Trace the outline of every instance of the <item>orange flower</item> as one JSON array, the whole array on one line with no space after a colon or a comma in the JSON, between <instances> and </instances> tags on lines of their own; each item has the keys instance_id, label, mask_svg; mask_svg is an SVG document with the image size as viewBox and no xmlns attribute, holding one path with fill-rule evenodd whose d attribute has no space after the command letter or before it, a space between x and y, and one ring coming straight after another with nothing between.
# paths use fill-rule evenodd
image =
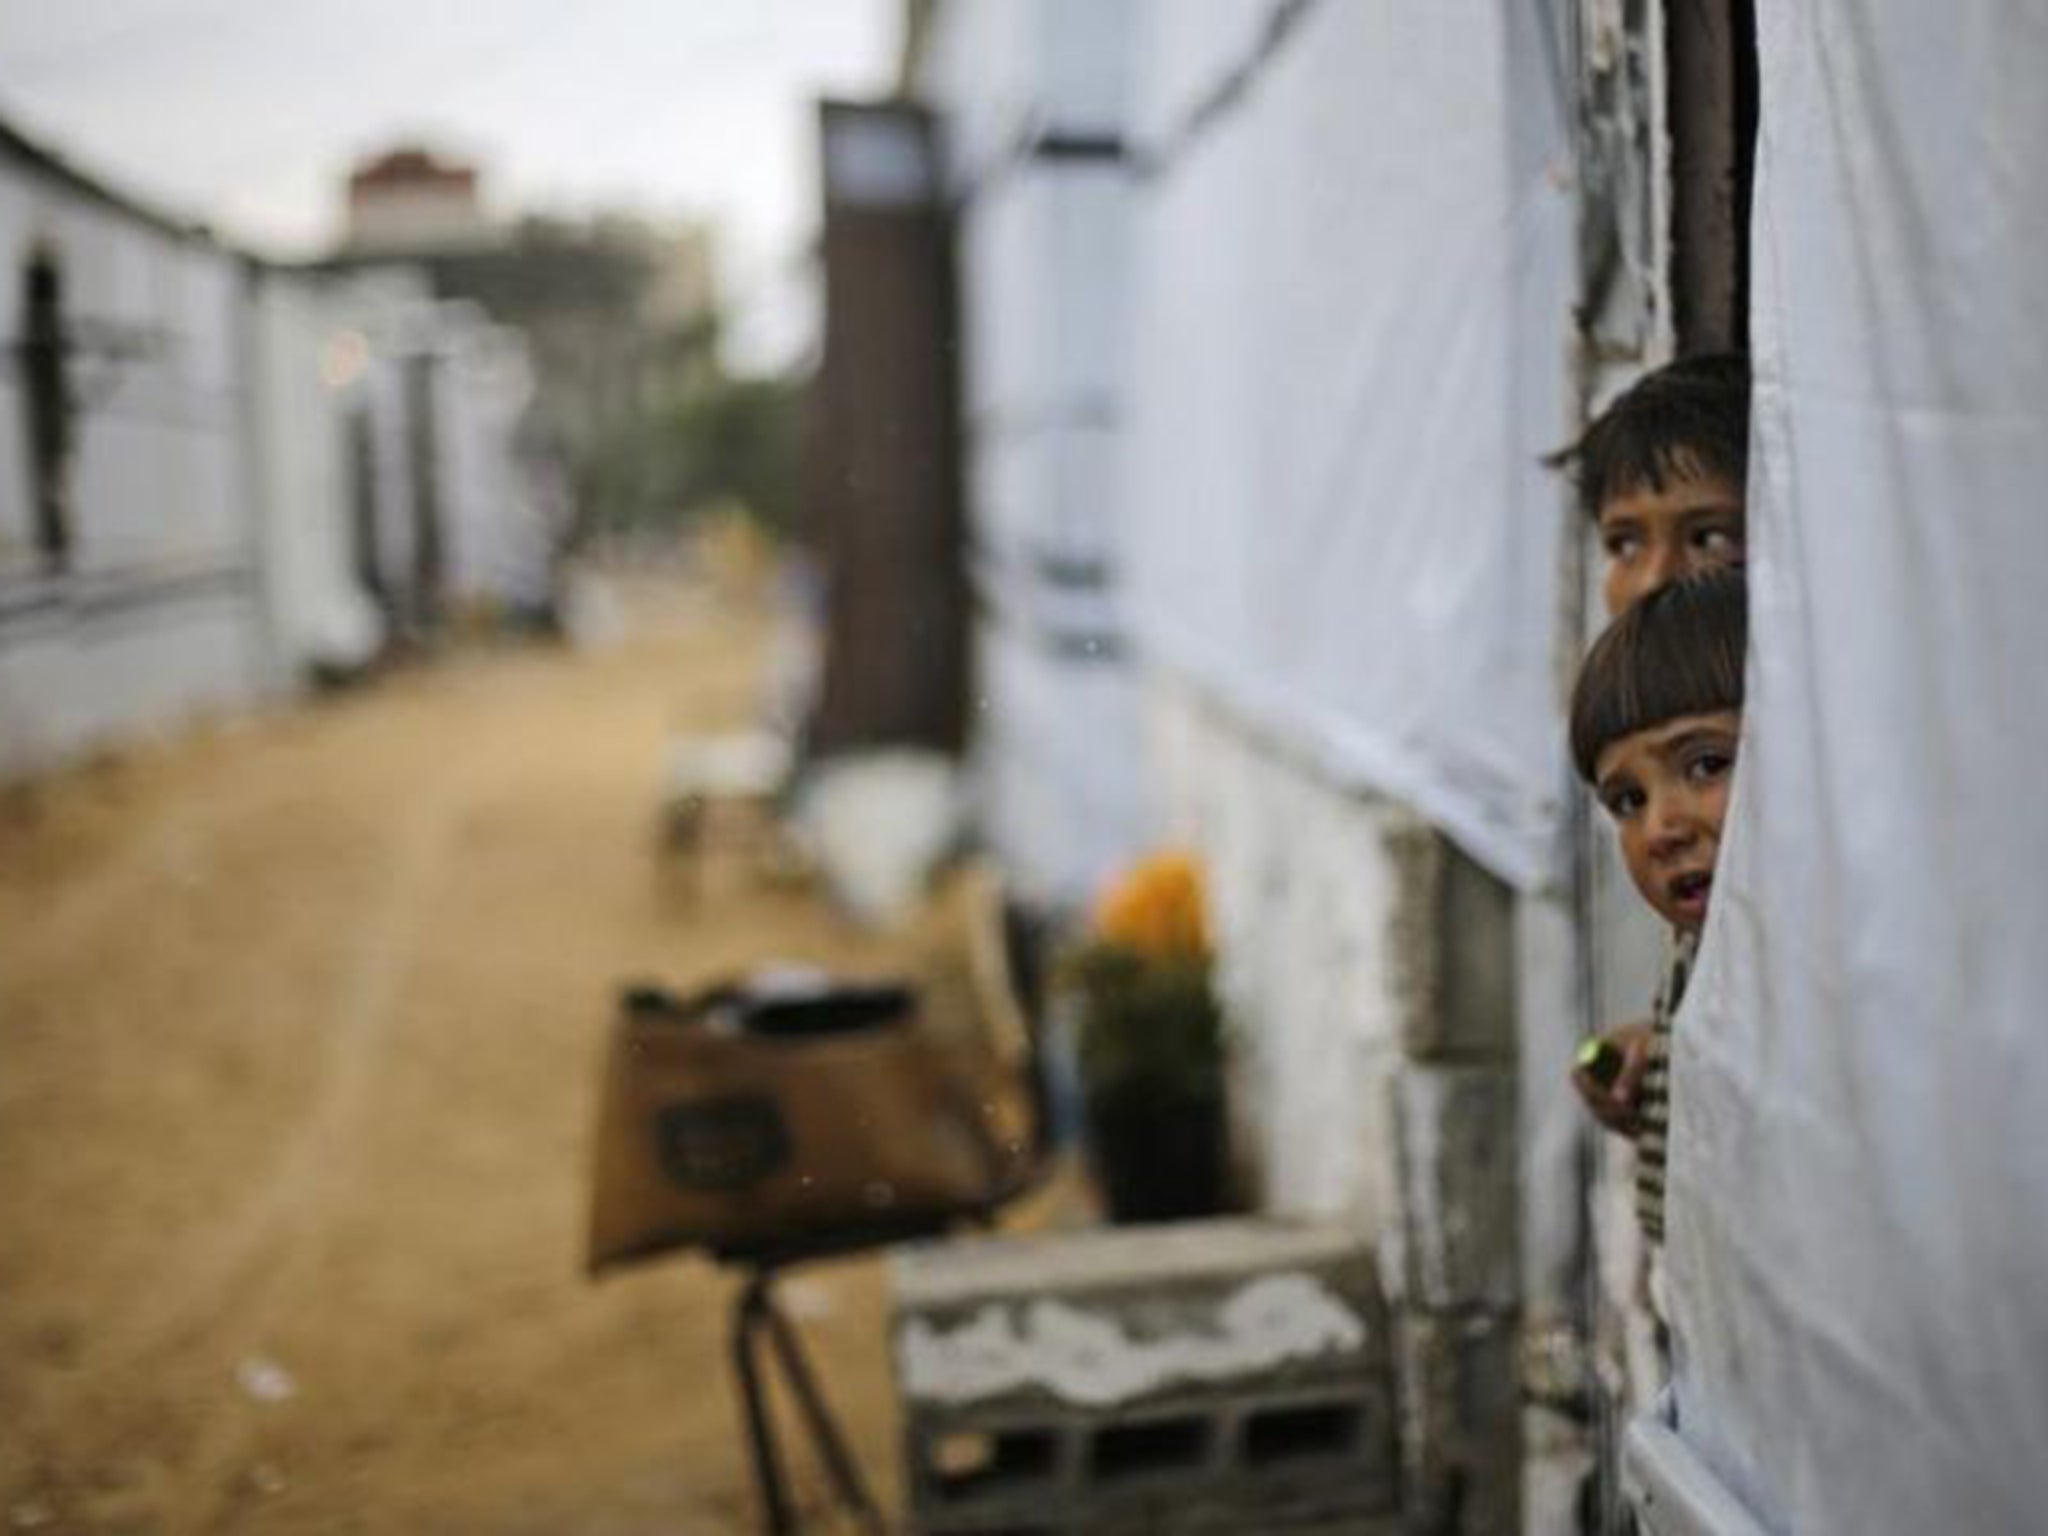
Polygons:
<instances>
[{"instance_id":1,"label":"orange flower","mask_svg":"<svg viewBox=\"0 0 2048 1536\"><path fill-rule=\"evenodd\" d=\"M1161 960L1186 959L1206 960L1211 950L1201 872L1192 856L1179 852L1163 852L1137 863L1106 891L1095 912L1094 928L1099 939L1128 948L1146 958Z\"/></svg>"}]
</instances>

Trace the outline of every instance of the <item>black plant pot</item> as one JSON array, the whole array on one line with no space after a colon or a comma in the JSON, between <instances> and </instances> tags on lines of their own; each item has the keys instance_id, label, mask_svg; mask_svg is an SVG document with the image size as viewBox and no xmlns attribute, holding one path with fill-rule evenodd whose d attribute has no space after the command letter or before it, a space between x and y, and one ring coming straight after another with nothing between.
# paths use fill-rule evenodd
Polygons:
<instances>
[{"instance_id":1,"label":"black plant pot","mask_svg":"<svg viewBox=\"0 0 2048 1536\"><path fill-rule=\"evenodd\" d=\"M1174 1092L1141 1082L1091 1087L1086 1094L1089 1157L1112 1223L1133 1224L1218 1215L1226 1210L1228 1157L1226 1112L1221 1091L1205 1093Z\"/></svg>"}]
</instances>

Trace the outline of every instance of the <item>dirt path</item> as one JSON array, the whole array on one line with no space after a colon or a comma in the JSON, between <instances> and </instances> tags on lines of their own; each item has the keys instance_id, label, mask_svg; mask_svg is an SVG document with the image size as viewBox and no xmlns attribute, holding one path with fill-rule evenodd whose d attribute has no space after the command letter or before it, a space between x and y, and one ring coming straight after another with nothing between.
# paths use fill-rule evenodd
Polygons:
<instances>
[{"instance_id":1,"label":"dirt path","mask_svg":"<svg viewBox=\"0 0 2048 1536\"><path fill-rule=\"evenodd\" d=\"M898 957L798 894L754 891L683 906L661 880L651 830L663 730L735 723L753 708L759 620L696 611L593 657L543 650L456 661L329 703L73 774L0 803L0 1515L15 1531L718 1532L747 1529L753 1508L725 1374L725 1275L685 1259L591 1286L579 1271L587 1136L609 994L619 977L653 973L684 981L769 954L882 969ZM796 1296L866 1467L889 1496L894 1439L876 1266L852 1263L805 1277Z\"/></svg>"}]
</instances>

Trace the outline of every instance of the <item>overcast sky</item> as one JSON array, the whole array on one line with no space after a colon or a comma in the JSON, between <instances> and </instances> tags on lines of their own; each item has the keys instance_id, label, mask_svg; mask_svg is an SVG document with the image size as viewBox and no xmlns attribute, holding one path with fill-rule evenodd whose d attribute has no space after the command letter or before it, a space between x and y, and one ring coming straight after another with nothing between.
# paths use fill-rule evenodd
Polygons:
<instances>
[{"instance_id":1,"label":"overcast sky","mask_svg":"<svg viewBox=\"0 0 2048 1536\"><path fill-rule=\"evenodd\" d=\"M874 96L890 86L899 34L899 0L0 0L0 110L26 132L151 203L210 221L229 240L286 257L322 251L338 234L343 182L351 162L401 139L419 139L480 161L493 210L577 212L618 206L651 214L704 213L720 225L722 281L746 306L743 358L775 362L793 346L805 318L788 285L816 216L813 100L821 94Z\"/></svg>"}]
</instances>

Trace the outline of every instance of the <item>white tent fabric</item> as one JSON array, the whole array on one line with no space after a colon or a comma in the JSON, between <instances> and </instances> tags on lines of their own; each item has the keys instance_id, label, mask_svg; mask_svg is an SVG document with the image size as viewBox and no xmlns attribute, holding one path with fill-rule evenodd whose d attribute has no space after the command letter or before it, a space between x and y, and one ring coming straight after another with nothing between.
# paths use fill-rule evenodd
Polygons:
<instances>
[{"instance_id":1,"label":"white tent fabric","mask_svg":"<svg viewBox=\"0 0 2048 1536\"><path fill-rule=\"evenodd\" d=\"M1753 236L1757 371L1752 654L1743 764L1700 970L1677 1026L1669 1259L1678 1337L1677 1434L1769 1529L1810 1533L2014 1532L2048 1523L2048 1165L2048 692L2048 165L2047 8L2027 0L1759 0L1763 116Z\"/></svg>"},{"instance_id":2,"label":"white tent fabric","mask_svg":"<svg viewBox=\"0 0 2048 1536\"><path fill-rule=\"evenodd\" d=\"M1558 870L1559 752L1553 669L1564 496L1538 459L1563 436L1573 214L1558 47L1528 6L1448 0L1428 6L1155 4L1152 37L1141 34L1137 145L1153 171L1139 219L1127 490L1133 622L1145 651L1345 785L1397 798L1436 822L1499 875L1530 888ZM1276 15L1295 27L1268 48Z\"/></svg>"},{"instance_id":3,"label":"white tent fabric","mask_svg":"<svg viewBox=\"0 0 2048 1536\"><path fill-rule=\"evenodd\" d=\"M926 98L943 112L949 189L958 202L971 573L978 605L974 731L980 827L1023 893L1061 905L1083 904L1150 840L1132 669L1123 651L1114 560L1129 209L1135 193L1128 167L1111 152L1127 114L1130 6L1090 0L965 0L940 8L919 82ZM1095 154L1051 156L1033 152L1037 140L1099 146Z\"/></svg>"}]
</instances>

